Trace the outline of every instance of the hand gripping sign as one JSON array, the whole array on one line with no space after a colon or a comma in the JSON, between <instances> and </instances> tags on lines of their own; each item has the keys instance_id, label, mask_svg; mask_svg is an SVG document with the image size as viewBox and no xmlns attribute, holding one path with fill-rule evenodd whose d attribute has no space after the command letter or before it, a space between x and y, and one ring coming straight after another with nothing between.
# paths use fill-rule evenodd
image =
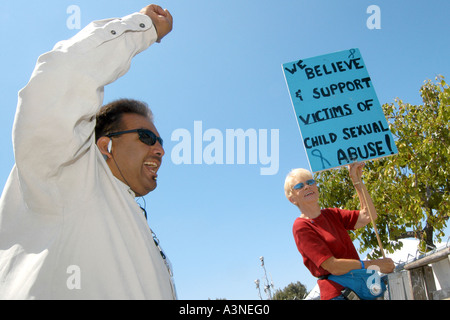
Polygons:
<instances>
[{"instance_id":1,"label":"hand gripping sign","mask_svg":"<svg viewBox=\"0 0 450 320\"><path fill-rule=\"evenodd\" d=\"M364 161L392 155L398 153L387 122L375 92L371 79L358 49L352 49L324 55L283 64L283 70L293 106L310 166L313 173L346 165L355 161Z\"/></svg>"}]
</instances>

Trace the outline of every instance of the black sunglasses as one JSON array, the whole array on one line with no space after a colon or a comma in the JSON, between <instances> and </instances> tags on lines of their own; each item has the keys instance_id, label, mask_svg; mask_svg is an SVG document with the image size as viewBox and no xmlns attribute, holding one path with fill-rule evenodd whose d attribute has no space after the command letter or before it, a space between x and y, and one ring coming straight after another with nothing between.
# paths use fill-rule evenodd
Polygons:
<instances>
[{"instance_id":1,"label":"black sunglasses","mask_svg":"<svg viewBox=\"0 0 450 320\"><path fill-rule=\"evenodd\" d=\"M157 142L159 142L162 147L163 145L163 140L154 133L151 131L147 129L135 129L131 130L124 131L112 133L105 135L110 138L114 136L116 136L128 133L132 133L137 132L139 136L140 141L150 146L152 146Z\"/></svg>"}]
</instances>

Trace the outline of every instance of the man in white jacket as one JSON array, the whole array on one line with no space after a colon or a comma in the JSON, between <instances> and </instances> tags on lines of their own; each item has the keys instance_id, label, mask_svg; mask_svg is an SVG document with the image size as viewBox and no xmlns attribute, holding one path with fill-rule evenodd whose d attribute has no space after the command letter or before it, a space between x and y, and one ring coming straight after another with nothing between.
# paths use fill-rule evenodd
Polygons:
<instances>
[{"instance_id":1,"label":"man in white jacket","mask_svg":"<svg viewBox=\"0 0 450 320\"><path fill-rule=\"evenodd\" d=\"M97 115L102 104L104 87L126 73L133 57L164 37L172 30L173 19L169 12L156 5L149 5L140 11L120 19L112 19L93 22L71 39L58 43L53 50L40 56L28 85L20 91L13 131L13 148L16 162L5 185L0 201L0 299L176 299L170 269L135 197L144 195L156 188L156 177L164 152L161 139L153 123L150 111L144 113L128 112L121 115L113 127L106 122L96 129L96 118L100 119L105 110ZM131 100L120 103L138 103L143 111L146 105ZM96 139L95 130L101 134Z\"/></svg>"}]
</instances>

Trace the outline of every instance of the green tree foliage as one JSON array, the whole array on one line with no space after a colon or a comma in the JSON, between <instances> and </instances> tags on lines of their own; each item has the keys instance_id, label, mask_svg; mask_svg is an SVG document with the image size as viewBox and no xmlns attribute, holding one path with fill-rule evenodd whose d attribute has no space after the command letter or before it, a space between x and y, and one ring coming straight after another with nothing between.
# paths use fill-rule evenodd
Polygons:
<instances>
[{"instance_id":1,"label":"green tree foliage","mask_svg":"<svg viewBox=\"0 0 450 320\"><path fill-rule=\"evenodd\" d=\"M273 300L303 300L307 295L307 291L305 286L298 281L299 282L293 283L291 283L283 289L282 290L280 289L276 290L273 296Z\"/></svg>"},{"instance_id":2,"label":"green tree foliage","mask_svg":"<svg viewBox=\"0 0 450 320\"><path fill-rule=\"evenodd\" d=\"M412 236L421 239L421 251L434 247L434 241L441 241L449 216L449 183L448 179L450 172L450 140L449 136L450 90L443 77L439 76L434 84L428 79L419 91L423 100L423 105L412 105L396 98L395 103L382 105L396 144L399 154L397 155L366 162L363 179L377 209L378 217L376 224L384 249L391 253L402 245L396 240ZM345 167L320 173L316 177L321 194L321 206L326 207L338 207L352 209L359 207L359 202ZM380 253L372 225L352 232L353 239L358 238L361 244L360 251L375 249L372 258L379 257Z\"/></svg>"}]
</instances>

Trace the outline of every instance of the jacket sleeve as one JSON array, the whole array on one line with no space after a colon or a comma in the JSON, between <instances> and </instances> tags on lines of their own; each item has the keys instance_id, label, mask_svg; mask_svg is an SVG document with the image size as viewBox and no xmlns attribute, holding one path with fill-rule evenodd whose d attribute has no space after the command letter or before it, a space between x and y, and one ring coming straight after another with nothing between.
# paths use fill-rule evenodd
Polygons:
<instances>
[{"instance_id":1,"label":"jacket sleeve","mask_svg":"<svg viewBox=\"0 0 450 320\"><path fill-rule=\"evenodd\" d=\"M132 58L155 42L157 38L157 33L149 17L138 12L120 19L112 19L93 22L72 38L58 43L51 51L40 56L28 84L19 92L18 103L12 134L15 159L22 191L33 204L39 207L40 198L58 196L49 194L51 181L56 178L61 167L75 161L86 153L94 142L95 115L103 103L103 92L104 86L116 80L128 71Z\"/></svg>"}]
</instances>

